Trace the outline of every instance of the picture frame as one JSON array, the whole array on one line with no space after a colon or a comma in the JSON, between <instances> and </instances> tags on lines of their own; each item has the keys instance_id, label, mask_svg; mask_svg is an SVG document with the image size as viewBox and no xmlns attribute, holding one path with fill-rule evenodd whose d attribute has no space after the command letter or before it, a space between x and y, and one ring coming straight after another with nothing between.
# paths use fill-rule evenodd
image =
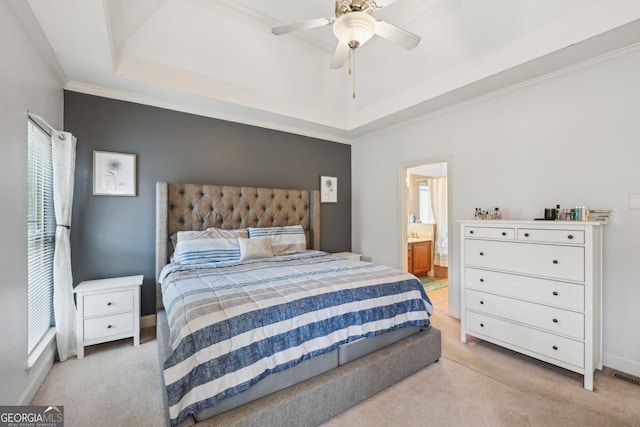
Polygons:
<instances>
[{"instance_id":1,"label":"picture frame","mask_svg":"<svg viewBox=\"0 0 640 427\"><path fill-rule=\"evenodd\" d=\"M93 195L120 196L136 196L137 183L136 180L136 170L137 156L133 154L101 151L93 150Z\"/></svg>"},{"instance_id":2,"label":"picture frame","mask_svg":"<svg viewBox=\"0 0 640 427\"><path fill-rule=\"evenodd\" d=\"M337 177L321 176L320 179L320 203L337 203Z\"/></svg>"}]
</instances>

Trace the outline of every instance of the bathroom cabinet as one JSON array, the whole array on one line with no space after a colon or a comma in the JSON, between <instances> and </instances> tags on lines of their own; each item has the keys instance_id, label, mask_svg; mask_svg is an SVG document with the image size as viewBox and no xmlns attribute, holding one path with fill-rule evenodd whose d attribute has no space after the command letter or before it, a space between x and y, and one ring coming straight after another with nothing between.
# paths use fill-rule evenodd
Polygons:
<instances>
[{"instance_id":1,"label":"bathroom cabinet","mask_svg":"<svg viewBox=\"0 0 640 427\"><path fill-rule=\"evenodd\" d=\"M431 268L431 240L421 240L417 241L412 241L408 242L408 249L407 259L408 271L416 276L426 276Z\"/></svg>"}]
</instances>

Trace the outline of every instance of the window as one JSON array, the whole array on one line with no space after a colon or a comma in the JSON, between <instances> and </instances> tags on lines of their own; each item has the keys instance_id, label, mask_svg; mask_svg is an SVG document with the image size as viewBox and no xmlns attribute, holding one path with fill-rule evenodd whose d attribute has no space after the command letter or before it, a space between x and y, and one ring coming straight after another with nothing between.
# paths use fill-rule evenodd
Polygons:
<instances>
[{"instance_id":1,"label":"window","mask_svg":"<svg viewBox=\"0 0 640 427\"><path fill-rule=\"evenodd\" d=\"M431 206L431 198L430 191L428 183L424 182L419 182L419 206L420 222L428 224L434 224L433 213Z\"/></svg>"},{"instance_id":2,"label":"window","mask_svg":"<svg viewBox=\"0 0 640 427\"><path fill-rule=\"evenodd\" d=\"M30 355L54 323L53 306L53 261L55 242L55 216L53 200L53 182L52 147L48 135L36 125L29 120L28 125L28 195L27 199L28 243L28 351Z\"/></svg>"}]
</instances>

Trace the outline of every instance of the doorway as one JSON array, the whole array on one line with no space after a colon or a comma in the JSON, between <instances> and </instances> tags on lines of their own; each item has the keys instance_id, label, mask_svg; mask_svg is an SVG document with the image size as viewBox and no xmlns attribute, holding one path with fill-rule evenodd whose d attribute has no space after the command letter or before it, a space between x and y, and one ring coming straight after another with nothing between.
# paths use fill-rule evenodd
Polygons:
<instances>
[{"instance_id":1,"label":"doorway","mask_svg":"<svg viewBox=\"0 0 640 427\"><path fill-rule=\"evenodd\" d=\"M438 303L448 310L449 247L451 222L450 194L451 190L449 183L450 169L450 159L437 159L417 162L402 166L402 179L401 228L401 264L405 270L419 278L430 296L436 296Z\"/></svg>"}]
</instances>

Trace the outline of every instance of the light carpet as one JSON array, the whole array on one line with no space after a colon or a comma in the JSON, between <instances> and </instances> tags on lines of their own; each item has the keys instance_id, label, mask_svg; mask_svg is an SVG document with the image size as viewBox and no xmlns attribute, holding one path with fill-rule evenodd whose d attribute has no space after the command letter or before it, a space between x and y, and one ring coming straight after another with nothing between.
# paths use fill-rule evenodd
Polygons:
<instances>
[{"instance_id":1,"label":"light carpet","mask_svg":"<svg viewBox=\"0 0 640 427\"><path fill-rule=\"evenodd\" d=\"M436 310L432 318L433 325L442 331L442 358L437 362L327 422L325 427L357 426L640 426L640 387L611 377L606 372L596 372L594 393L582 388L582 376L547 364L482 341L470 338L468 344L461 344L459 321L447 315L447 287L429 293ZM141 346L133 348L131 339L87 347L85 359L56 363L32 403L39 405L64 404L66 426L163 426L164 422L155 336L152 327L143 330Z\"/></svg>"}]
</instances>

